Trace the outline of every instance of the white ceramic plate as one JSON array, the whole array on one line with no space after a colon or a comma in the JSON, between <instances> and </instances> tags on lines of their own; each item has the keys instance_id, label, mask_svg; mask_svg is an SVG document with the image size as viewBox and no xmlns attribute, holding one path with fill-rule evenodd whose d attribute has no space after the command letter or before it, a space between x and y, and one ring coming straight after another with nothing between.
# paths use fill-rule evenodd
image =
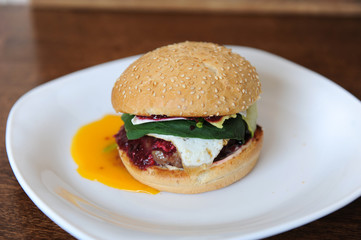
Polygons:
<instances>
[{"instance_id":1,"label":"white ceramic plate","mask_svg":"<svg viewBox=\"0 0 361 240\"><path fill-rule=\"evenodd\" d=\"M74 236L81 239L112 239L121 238L130 239L225 239L261 238L289 230L324 216L346 205L361 195L361 150L359 139L361 132L361 105L359 100L329 80L307 69L267 52L249 48L232 46L233 50L246 57L256 66L263 84L263 92L259 107L259 122L265 133L264 146L259 163L251 173L241 181L221 190L195 195L182 195L163 192L157 195L126 192L108 187L96 182L83 179L76 171L77 167L70 156L70 146L73 135L80 126L113 112L110 101L111 89L116 78L137 56L110 62L73 73L42 85L25 94L14 106L9 115L6 134L6 145L11 166L21 186L38 207L57 224Z\"/></svg>"}]
</instances>

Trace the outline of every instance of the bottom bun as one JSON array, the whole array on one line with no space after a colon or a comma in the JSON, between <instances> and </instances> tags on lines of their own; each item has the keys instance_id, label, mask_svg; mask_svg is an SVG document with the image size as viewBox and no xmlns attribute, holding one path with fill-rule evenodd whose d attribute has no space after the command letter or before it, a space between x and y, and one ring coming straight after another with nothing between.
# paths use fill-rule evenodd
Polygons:
<instances>
[{"instance_id":1,"label":"bottom bun","mask_svg":"<svg viewBox=\"0 0 361 240\"><path fill-rule=\"evenodd\" d=\"M134 165L125 152L119 149L119 153L122 161L129 172L133 177L142 183L161 191L180 193L192 194L210 191L225 187L239 180L248 174L255 166L259 158L263 142L263 131L261 127L257 126L254 137L248 141L245 145L229 156L219 161L214 162L210 167L204 169L198 168L194 170L188 170L172 167L151 166L144 170L139 169L136 165Z\"/></svg>"}]
</instances>

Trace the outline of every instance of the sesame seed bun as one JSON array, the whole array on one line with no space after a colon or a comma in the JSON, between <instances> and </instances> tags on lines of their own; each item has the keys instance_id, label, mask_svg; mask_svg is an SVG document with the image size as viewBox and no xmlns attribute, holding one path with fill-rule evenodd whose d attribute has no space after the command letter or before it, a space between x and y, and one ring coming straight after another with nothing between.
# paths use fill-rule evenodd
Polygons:
<instances>
[{"instance_id":1,"label":"sesame seed bun","mask_svg":"<svg viewBox=\"0 0 361 240\"><path fill-rule=\"evenodd\" d=\"M211 43L197 42L183 42L156 49L144 55L129 66L117 80L112 91L112 103L115 110L119 112L145 116L156 115L179 116L190 117L218 116L234 114L245 110L258 99L261 91L258 75L254 67L246 60L226 47Z\"/></svg>"},{"instance_id":2,"label":"sesame seed bun","mask_svg":"<svg viewBox=\"0 0 361 240\"><path fill-rule=\"evenodd\" d=\"M141 170L132 162L124 151L118 150L123 163L132 176L139 181L158 190L176 193L182 193L191 194L211 191L225 187L239 180L248 174L254 167L258 161L263 142L263 133L262 128L258 126L255 132L254 137L238 150L231 155L222 160L213 163L209 168L203 169L198 169L195 171L187 171L183 169L173 167L169 168L156 166L149 167L145 170Z\"/></svg>"}]
</instances>

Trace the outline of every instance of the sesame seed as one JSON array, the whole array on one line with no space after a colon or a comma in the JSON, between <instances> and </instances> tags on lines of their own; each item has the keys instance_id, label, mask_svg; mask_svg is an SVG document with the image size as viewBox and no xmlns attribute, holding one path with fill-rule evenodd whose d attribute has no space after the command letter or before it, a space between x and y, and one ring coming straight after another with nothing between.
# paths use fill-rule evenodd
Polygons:
<instances>
[{"instance_id":1,"label":"sesame seed","mask_svg":"<svg viewBox=\"0 0 361 240\"><path fill-rule=\"evenodd\" d=\"M231 110L227 107L226 110L228 112Z\"/></svg>"},{"instance_id":2,"label":"sesame seed","mask_svg":"<svg viewBox=\"0 0 361 240\"><path fill-rule=\"evenodd\" d=\"M205 76L201 77L205 80L208 78Z\"/></svg>"},{"instance_id":3,"label":"sesame seed","mask_svg":"<svg viewBox=\"0 0 361 240\"><path fill-rule=\"evenodd\" d=\"M232 102L232 106L235 106L235 104L236 103Z\"/></svg>"},{"instance_id":4,"label":"sesame seed","mask_svg":"<svg viewBox=\"0 0 361 240\"><path fill-rule=\"evenodd\" d=\"M198 99L201 97L198 95L195 97Z\"/></svg>"},{"instance_id":5,"label":"sesame seed","mask_svg":"<svg viewBox=\"0 0 361 240\"><path fill-rule=\"evenodd\" d=\"M184 102L186 100L183 98L181 98L181 101Z\"/></svg>"},{"instance_id":6,"label":"sesame seed","mask_svg":"<svg viewBox=\"0 0 361 240\"><path fill-rule=\"evenodd\" d=\"M166 87L166 83L163 83L163 87Z\"/></svg>"},{"instance_id":7,"label":"sesame seed","mask_svg":"<svg viewBox=\"0 0 361 240\"><path fill-rule=\"evenodd\" d=\"M193 103L193 101L190 101L189 104L192 105Z\"/></svg>"},{"instance_id":8,"label":"sesame seed","mask_svg":"<svg viewBox=\"0 0 361 240\"><path fill-rule=\"evenodd\" d=\"M201 94L204 94L204 91L203 90L199 92L203 93Z\"/></svg>"},{"instance_id":9,"label":"sesame seed","mask_svg":"<svg viewBox=\"0 0 361 240\"><path fill-rule=\"evenodd\" d=\"M181 85L183 86L181 87L186 88L186 85L184 84Z\"/></svg>"},{"instance_id":10,"label":"sesame seed","mask_svg":"<svg viewBox=\"0 0 361 240\"><path fill-rule=\"evenodd\" d=\"M181 92L181 91L177 91L177 92L180 96Z\"/></svg>"},{"instance_id":11,"label":"sesame seed","mask_svg":"<svg viewBox=\"0 0 361 240\"><path fill-rule=\"evenodd\" d=\"M183 74L179 76L183 77L186 75Z\"/></svg>"},{"instance_id":12,"label":"sesame seed","mask_svg":"<svg viewBox=\"0 0 361 240\"><path fill-rule=\"evenodd\" d=\"M206 84L206 82L204 81L202 81L202 84Z\"/></svg>"},{"instance_id":13,"label":"sesame seed","mask_svg":"<svg viewBox=\"0 0 361 240\"><path fill-rule=\"evenodd\" d=\"M218 93L218 89L216 87L214 91L216 93Z\"/></svg>"},{"instance_id":14,"label":"sesame seed","mask_svg":"<svg viewBox=\"0 0 361 240\"><path fill-rule=\"evenodd\" d=\"M179 109L182 107L179 105L176 107Z\"/></svg>"}]
</instances>

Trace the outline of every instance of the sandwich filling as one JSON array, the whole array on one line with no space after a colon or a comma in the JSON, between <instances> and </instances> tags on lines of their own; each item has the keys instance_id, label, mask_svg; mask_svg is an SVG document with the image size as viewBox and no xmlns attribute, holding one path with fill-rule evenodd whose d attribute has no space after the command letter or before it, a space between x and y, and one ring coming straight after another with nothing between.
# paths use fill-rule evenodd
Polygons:
<instances>
[{"instance_id":1,"label":"sandwich filling","mask_svg":"<svg viewBox=\"0 0 361 240\"><path fill-rule=\"evenodd\" d=\"M184 118L161 116L152 116L148 117L123 114L122 118L124 122L124 126L115 136L118 145L121 150L125 151L133 163L141 169L145 169L150 166L156 165L170 168L174 167L184 169L209 166L215 161L221 160L236 151L252 137L256 128L257 108L255 103L247 111L237 114L225 116L213 116L205 118L196 117L188 118Z\"/></svg>"}]
</instances>

